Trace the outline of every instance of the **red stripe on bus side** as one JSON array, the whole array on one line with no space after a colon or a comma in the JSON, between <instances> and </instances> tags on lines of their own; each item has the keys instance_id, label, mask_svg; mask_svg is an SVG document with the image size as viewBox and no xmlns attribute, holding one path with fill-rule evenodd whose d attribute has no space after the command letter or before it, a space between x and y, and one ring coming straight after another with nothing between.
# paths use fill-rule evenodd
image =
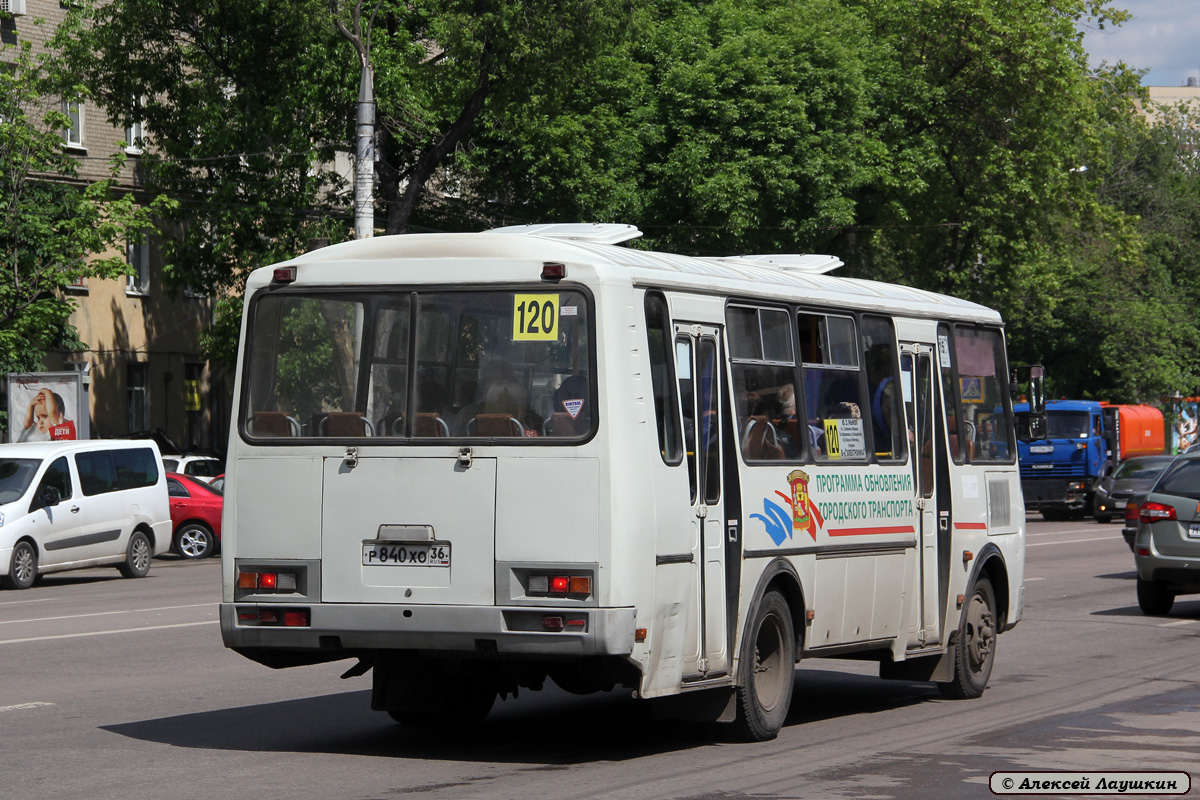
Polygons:
<instances>
[{"instance_id":1,"label":"red stripe on bus side","mask_svg":"<svg viewBox=\"0 0 1200 800\"><path fill-rule=\"evenodd\" d=\"M958 529L979 530L986 530L987 524L982 522L978 523L959 522L955 522L954 527Z\"/></svg>"},{"instance_id":2,"label":"red stripe on bus side","mask_svg":"<svg viewBox=\"0 0 1200 800\"><path fill-rule=\"evenodd\" d=\"M915 529L911 526L896 526L894 527L884 527L852 528L836 530L832 529L827 531L828 535L833 536L868 535L902 533L915 533Z\"/></svg>"}]
</instances>

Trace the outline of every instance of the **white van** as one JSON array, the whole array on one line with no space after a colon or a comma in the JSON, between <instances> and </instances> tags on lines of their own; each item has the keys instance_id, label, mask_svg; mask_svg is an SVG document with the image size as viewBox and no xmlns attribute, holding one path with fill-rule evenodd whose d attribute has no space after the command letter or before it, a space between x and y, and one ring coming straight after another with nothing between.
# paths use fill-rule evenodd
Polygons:
<instances>
[{"instance_id":1,"label":"white van","mask_svg":"<svg viewBox=\"0 0 1200 800\"><path fill-rule=\"evenodd\" d=\"M114 564L125 577L145 577L152 557L168 550L171 544L171 522L166 482L157 445L149 440L96 440L0 444L0 585L6 588L27 589L44 573Z\"/></svg>"}]
</instances>

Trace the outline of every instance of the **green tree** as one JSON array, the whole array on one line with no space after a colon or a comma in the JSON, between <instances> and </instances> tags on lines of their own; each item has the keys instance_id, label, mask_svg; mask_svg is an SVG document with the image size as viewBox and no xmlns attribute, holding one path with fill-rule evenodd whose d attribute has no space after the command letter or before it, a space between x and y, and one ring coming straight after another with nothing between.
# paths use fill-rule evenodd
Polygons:
<instances>
[{"instance_id":1,"label":"green tree","mask_svg":"<svg viewBox=\"0 0 1200 800\"><path fill-rule=\"evenodd\" d=\"M312 239L345 240L351 231L346 174L328 168L353 149L360 58L337 30L334 15L362 14L361 4L323 0L256 0L215 4L207 0L115 1L76 9L78 36L70 54L74 65L115 123L144 122L147 154L142 160L156 190L180 199L167 251L175 284L218 292L237 291L249 269L296 254ZM411 230L427 207L439 225L468 228L471 212L440 201L448 192L428 192L434 182L444 189L455 181L457 155L469 147L469 136L484 108L517 104L557 92L574 80L574 69L601 50L622 22L623 0L416 0L383 0L371 6L371 49L377 106L377 214L389 234ZM233 341L212 335L210 354L232 359Z\"/></svg>"},{"instance_id":2,"label":"green tree","mask_svg":"<svg viewBox=\"0 0 1200 800\"><path fill-rule=\"evenodd\" d=\"M121 157L114 157L114 178L85 185L78 177L76 163L64 153L62 131L70 122L60 110L46 110L45 97L57 94L50 87L62 85L53 52L35 58L28 43L18 48L8 47L6 55L14 55L10 68L0 70L0 270L0 372L38 370L47 351L54 348L83 349L68 319L76 304L62 289L85 278L116 278L128 273L124 256L98 257L114 248L122 254L127 237L152 229L152 213L166 207L164 203L141 208L130 194L117 194L115 177Z\"/></svg>"}]
</instances>

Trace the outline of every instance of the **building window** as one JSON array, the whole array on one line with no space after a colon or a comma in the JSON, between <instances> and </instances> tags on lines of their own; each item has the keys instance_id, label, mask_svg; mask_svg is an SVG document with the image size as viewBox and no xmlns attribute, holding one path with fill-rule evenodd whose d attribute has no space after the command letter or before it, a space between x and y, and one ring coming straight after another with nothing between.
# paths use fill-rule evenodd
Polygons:
<instances>
[{"instance_id":1,"label":"building window","mask_svg":"<svg viewBox=\"0 0 1200 800\"><path fill-rule=\"evenodd\" d=\"M68 147L83 148L83 105L75 101L63 101L62 112L69 118L68 127L63 129L64 142Z\"/></svg>"},{"instance_id":2,"label":"building window","mask_svg":"<svg viewBox=\"0 0 1200 800\"><path fill-rule=\"evenodd\" d=\"M141 141L144 136L144 126L141 119L142 111L142 103L140 98L133 96L131 100L131 116L134 120L125 128L126 140L125 153L137 155L143 153Z\"/></svg>"},{"instance_id":3,"label":"building window","mask_svg":"<svg viewBox=\"0 0 1200 800\"><path fill-rule=\"evenodd\" d=\"M125 149L126 153L137 155L143 152L140 142L144 135L143 123L140 120L132 123L126 128L126 145Z\"/></svg>"},{"instance_id":4,"label":"building window","mask_svg":"<svg viewBox=\"0 0 1200 800\"><path fill-rule=\"evenodd\" d=\"M128 275L127 294L144 296L149 294L150 286L150 268L149 243L146 238L139 241L131 240L127 242L127 261L131 268L132 274Z\"/></svg>"},{"instance_id":5,"label":"building window","mask_svg":"<svg viewBox=\"0 0 1200 800\"><path fill-rule=\"evenodd\" d=\"M127 365L128 432L142 431L148 429L147 397L148 375L148 364L130 361Z\"/></svg>"}]
</instances>

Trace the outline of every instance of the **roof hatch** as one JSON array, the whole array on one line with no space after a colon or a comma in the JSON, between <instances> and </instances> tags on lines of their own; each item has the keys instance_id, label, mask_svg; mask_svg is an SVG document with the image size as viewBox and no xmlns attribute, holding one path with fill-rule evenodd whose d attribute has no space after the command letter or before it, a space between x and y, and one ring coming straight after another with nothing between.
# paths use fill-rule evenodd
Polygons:
<instances>
[{"instance_id":1,"label":"roof hatch","mask_svg":"<svg viewBox=\"0 0 1200 800\"><path fill-rule=\"evenodd\" d=\"M611 223L545 223L502 227L489 230L488 233L496 233L542 237L600 244L617 244L643 236L642 232L634 225Z\"/></svg>"}]
</instances>

